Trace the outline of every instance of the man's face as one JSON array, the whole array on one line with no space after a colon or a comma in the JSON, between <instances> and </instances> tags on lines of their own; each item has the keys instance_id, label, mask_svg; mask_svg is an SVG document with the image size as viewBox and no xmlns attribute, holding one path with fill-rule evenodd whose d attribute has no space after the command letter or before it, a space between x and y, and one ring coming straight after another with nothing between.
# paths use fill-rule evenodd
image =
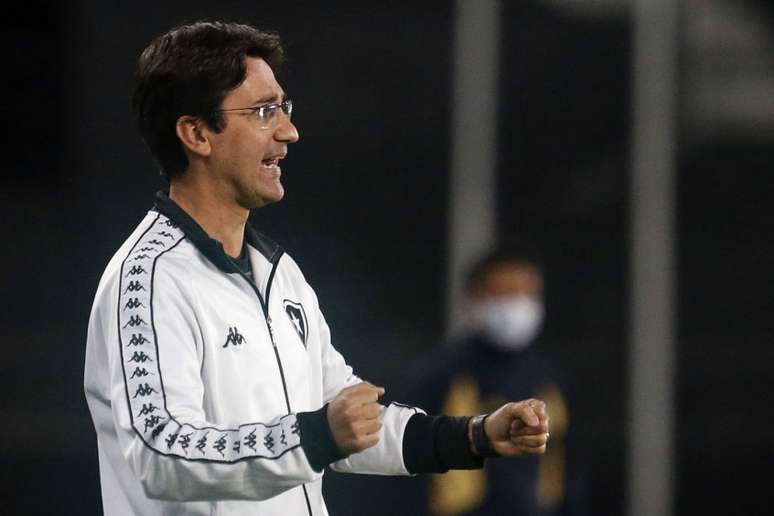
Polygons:
<instances>
[{"instance_id":1,"label":"man's face","mask_svg":"<svg viewBox=\"0 0 774 516\"><path fill-rule=\"evenodd\" d=\"M210 159L210 169L215 175L214 179L221 183L225 191L229 192L240 206L247 209L258 208L281 200L285 192L280 181L281 172L279 162L287 153L287 144L295 142L300 138L297 129L284 114L280 114L276 127L261 129L257 113L245 110L224 113L226 127L219 133L210 133L212 145ZM262 59L247 57L246 62L246 76L244 82L224 98L221 109L225 110L281 103L284 94L271 69Z\"/></svg>"},{"instance_id":2,"label":"man's face","mask_svg":"<svg viewBox=\"0 0 774 516\"><path fill-rule=\"evenodd\" d=\"M544 310L542 302L543 281L540 271L530 264L517 262L501 262L488 267L479 284L470 294L468 316L468 324L470 328L484 336L490 345L503 351L519 351L525 349L535 339L541 328L544 316Z\"/></svg>"}]
</instances>

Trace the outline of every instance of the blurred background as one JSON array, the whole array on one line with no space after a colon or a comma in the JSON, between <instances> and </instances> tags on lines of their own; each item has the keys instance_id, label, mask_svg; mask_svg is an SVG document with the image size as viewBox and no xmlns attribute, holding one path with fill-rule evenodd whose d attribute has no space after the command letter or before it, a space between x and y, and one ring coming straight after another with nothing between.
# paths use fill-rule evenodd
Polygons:
<instances>
[{"instance_id":1,"label":"blurred background","mask_svg":"<svg viewBox=\"0 0 774 516\"><path fill-rule=\"evenodd\" d=\"M150 207L162 181L135 128L128 106L136 58L151 38L176 24L205 18L243 21L281 32L289 59L279 80L294 101L294 120L302 136L283 164L286 199L253 215L253 223L292 253L317 293L339 349L362 377L392 388L421 353L446 343L459 302L458 278L467 263L501 238L527 238L541 249L546 279L546 320L541 346L574 378L572 431L584 442L588 459L588 514L771 515L772 403L774 352L772 315L774 196L770 171L774 150L774 7L762 0L564 0L380 2L107 2L87 0L53 3L34 0L14 3L3 15L5 168L0 191L6 237L2 255L0 478L0 514L99 514L101 509L95 435L83 395L82 374L87 321L97 282L109 258ZM409 514L403 501L414 479L393 479L327 474L325 488L330 514Z\"/></svg>"}]
</instances>

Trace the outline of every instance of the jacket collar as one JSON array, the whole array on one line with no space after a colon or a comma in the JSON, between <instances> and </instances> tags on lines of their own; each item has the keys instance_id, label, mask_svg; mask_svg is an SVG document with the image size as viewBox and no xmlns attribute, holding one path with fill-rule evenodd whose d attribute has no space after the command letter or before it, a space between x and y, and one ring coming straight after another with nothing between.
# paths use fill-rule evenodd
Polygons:
<instances>
[{"instance_id":1,"label":"jacket collar","mask_svg":"<svg viewBox=\"0 0 774 516\"><path fill-rule=\"evenodd\" d=\"M234 262L225 252L221 242L211 238L195 220L168 196L168 191L157 192L153 209L167 217L181 229L195 246L203 254L222 271L228 273L236 273ZM270 263L275 264L283 252L280 246L268 237L254 230L248 221L245 227L245 239L248 244L260 252Z\"/></svg>"}]
</instances>

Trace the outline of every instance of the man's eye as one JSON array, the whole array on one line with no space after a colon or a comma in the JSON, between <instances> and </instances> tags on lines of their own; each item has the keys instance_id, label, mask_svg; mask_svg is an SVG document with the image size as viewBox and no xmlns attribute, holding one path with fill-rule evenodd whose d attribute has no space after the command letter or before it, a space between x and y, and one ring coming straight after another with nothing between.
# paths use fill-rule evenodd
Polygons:
<instances>
[{"instance_id":1,"label":"man's eye","mask_svg":"<svg viewBox=\"0 0 774 516\"><path fill-rule=\"evenodd\" d=\"M254 108L254 112L259 118L263 120L267 120L273 118L276 110L276 106L269 105L271 106L262 106Z\"/></svg>"}]
</instances>

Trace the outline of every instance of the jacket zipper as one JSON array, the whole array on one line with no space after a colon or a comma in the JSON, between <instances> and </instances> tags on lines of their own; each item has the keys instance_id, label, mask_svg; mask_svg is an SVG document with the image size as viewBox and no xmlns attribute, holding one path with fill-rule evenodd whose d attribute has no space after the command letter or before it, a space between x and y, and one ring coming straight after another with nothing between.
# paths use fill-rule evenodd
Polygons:
<instances>
[{"instance_id":1,"label":"jacket zipper","mask_svg":"<svg viewBox=\"0 0 774 516\"><path fill-rule=\"evenodd\" d=\"M276 343L270 315L268 313L268 307L264 307L264 311L265 319L278 366L282 382L288 414L292 412L289 400L283 366L281 360ZM267 299L267 305L268 303L268 297Z\"/></svg>"},{"instance_id":2,"label":"jacket zipper","mask_svg":"<svg viewBox=\"0 0 774 516\"><path fill-rule=\"evenodd\" d=\"M267 283L266 291L267 295L265 301L254 282L243 273L229 257L233 268L242 277L246 280L258 298L264 316L280 374L288 413L292 412L289 399L284 371L275 338L274 330L271 317L269 313L269 298L271 286L278 263L283 253L280 251L277 255L272 264L272 268ZM306 484L302 484L302 488L309 516L313 516L309 497Z\"/></svg>"}]
</instances>

